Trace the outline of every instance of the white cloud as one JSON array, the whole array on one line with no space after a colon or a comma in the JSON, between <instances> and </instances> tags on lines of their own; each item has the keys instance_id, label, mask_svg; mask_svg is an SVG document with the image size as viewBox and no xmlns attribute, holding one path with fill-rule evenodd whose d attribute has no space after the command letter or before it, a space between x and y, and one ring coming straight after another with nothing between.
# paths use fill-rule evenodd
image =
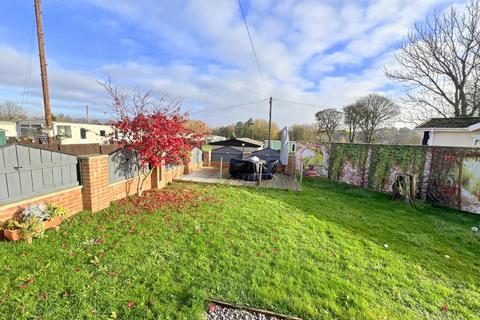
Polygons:
<instances>
[{"instance_id":1,"label":"white cloud","mask_svg":"<svg viewBox=\"0 0 480 320\"><path fill-rule=\"evenodd\" d=\"M101 116L108 98L96 81L108 75L120 83L144 86L183 101L186 109L211 109L266 98L236 1L198 0L181 1L127 0L82 0L81 2L109 12L102 20L118 29L122 21L136 26L148 35L152 42L147 45L167 50L176 60L159 63L142 55L139 59L107 64L90 70L71 70L49 60L49 72L52 97L59 106L76 106L91 105L94 112ZM252 35L268 86L269 94L280 99L299 101L325 107L340 107L369 92L378 91L391 95L395 93L384 89L388 82L383 73L383 65L392 63L392 56L396 45L415 21L421 19L440 3L445 4L447 0L373 0L362 6L357 1L259 0L249 2L247 15ZM27 55L8 45L0 45L0 95L9 90L18 97L23 90ZM194 113L194 117L199 117L214 126L254 117L266 117L269 106L265 103L207 113ZM274 120L281 125L310 122L317 108L284 103L277 101L274 106ZM128 51L142 53L142 42L128 34L118 40ZM32 74L33 99L39 102L40 85L37 59ZM73 7L78 0L73 0L69 5ZM67 108L58 108L63 112Z\"/></svg>"}]
</instances>

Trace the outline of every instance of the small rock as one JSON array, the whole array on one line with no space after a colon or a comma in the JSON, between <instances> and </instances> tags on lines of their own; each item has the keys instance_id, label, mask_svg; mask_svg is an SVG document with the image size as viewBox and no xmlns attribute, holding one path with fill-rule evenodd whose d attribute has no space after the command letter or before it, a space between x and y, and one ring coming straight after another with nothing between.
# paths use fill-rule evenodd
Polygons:
<instances>
[{"instance_id":1,"label":"small rock","mask_svg":"<svg viewBox=\"0 0 480 320\"><path fill-rule=\"evenodd\" d=\"M471 228L472 232L477 233L479 231L478 227L475 227L475 226Z\"/></svg>"}]
</instances>

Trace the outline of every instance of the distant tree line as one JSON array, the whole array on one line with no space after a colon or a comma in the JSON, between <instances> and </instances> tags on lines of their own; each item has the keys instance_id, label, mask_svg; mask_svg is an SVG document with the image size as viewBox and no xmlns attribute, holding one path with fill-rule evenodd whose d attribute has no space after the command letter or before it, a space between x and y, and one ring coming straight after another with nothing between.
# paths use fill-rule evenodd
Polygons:
<instances>
[{"instance_id":1,"label":"distant tree line","mask_svg":"<svg viewBox=\"0 0 480 320\"><path fill-rule=\"evenodd\" d=\"M327 137L328 142L334 141L335 133L339 130L346 130L348 137L348 142L355 142L359 132L362 133L363 142L369 143L373 143L376 137L376 133L378 129L389 124L392 121L400 114L399 106L388 98L377 94L370 94L359 99L354 103L343 107L342 111L335 109L326 109L319 111L315 114L319 131L324 133Z\"/></svg>"},{"instance_id":2,"label":"distant tree line","mask_svg":"<svg viewBox=\"0 0 480 320\"><path fill-rule=\"evenodd\" d=\"M268 139L268 121L261 119L253 119L251 118L244 122L240 121L232 125L223 126L213 129L212 132L215 135L223 136L228 138L235 137L245 137L261 141ZM279 126L274 122L272 122L271 129L271 135L272 139L277 139L279 136Z\"/></svg>"},{"instance_id":3,"label":"distant tree line","mask_svg":"<svg viewBox=\"0 0 480 320\"><path fill-rule=\"evenodd\" d=\"M44 118L40 116L34 116L28 115L25 109L14 102L10 101L6 101L0 104L0 121L9 121L32 120L43 120ZM70 116L63 113L57 114L52 114L52 120L57 122L80 123L103 124L109 124L109 121L94 119L89 119L88 122L86 118L75 118Z\"/></svg>"}]
</instances>

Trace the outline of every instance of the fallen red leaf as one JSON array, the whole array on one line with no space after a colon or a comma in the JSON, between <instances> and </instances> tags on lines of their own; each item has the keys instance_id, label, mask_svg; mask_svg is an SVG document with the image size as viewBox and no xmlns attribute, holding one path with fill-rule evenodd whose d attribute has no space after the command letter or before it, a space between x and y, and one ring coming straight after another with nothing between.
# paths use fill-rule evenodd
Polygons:
<instances>
[{"instance_id":1,"label":"fallen red leaf","mask_svg":"<svg viewBox=\"0 0 480 320\"><path fill-rule=\"evenodd\" d=\"M211 303L208 309L208 312L213 313L217 311L218 307L217 305L212 303L212 305Z\"/></svg>"}]
</instances>

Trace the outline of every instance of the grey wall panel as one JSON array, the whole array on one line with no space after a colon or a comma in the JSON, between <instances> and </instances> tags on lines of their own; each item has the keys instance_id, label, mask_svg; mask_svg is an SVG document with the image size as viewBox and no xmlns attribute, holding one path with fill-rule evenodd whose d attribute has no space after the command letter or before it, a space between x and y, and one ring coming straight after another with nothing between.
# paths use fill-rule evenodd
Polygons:
<instances>
[{"instance_id":1,"label":"grey wall panel","mask_svg":"<svg viewBox=\"0 0 480 320\"><path fill-rule=\"evenodd\" d=\"M109 180L111 183L114 182L129 179L137 176L138 170L137 166L137 162L135 158L135 154L125 149L121 149L109 155Z\"/></svg>"},{"instance_id":2,"label":"grey wall panel","mask_svg":"<svg viewBox=\"0 0 480 320\"><path fill-rule=\"evenodd\" d=\"M44 187L43 178L42 169L36 169L32 170L32 175L33 191L36 192L40 192L42 191Z\"/></svg>"},{"instance_id":3,"label":"grey wall panel","mask_svg":"<svg viewBox=\"0 0 480 320\"><path fill-rule=\"evenodd\" d=\"M203 162L203 153L201 149L197 148L193 148L192 150L191 157L191 161L196 164Z\"/></svg>"},{"instance_id":4,"label":"grey wall panel","mask_svg":"<svg viewBox=\"0 0 480 320\"><path fill-rule=\"evenodd\" d=\"M8 188L6 180L6 175L0 173L0 201L2 201L8 198Z\"/></svg>"},{"instance_id":5,"label":"grey wall panel","mask_svg":"<svg viewBox=\"0 0 480 320\"><path fill-rule=\"evenodd\" d=\"M70 165L70 183L78 183L79 179L77 169L77 164L75 163Z\"/></svg>"},{"instance_id":6,"label":"grey wall panel","mask_svg":"<svg viewBox=\"0 0 480 320\"><path fill-rule=\"evenodd\" d=\"M24 194L32 193L33 191L32 178L31 171L20 171L19 173L20 181L21 193Z\"/></svg>"},{"instance_id":7,"label":"grey wall panel","mask_svg":"<svg viewBox=\"0 0 480 320\"><path fill-rule=\"evenodd\" d=\"M58 186L62 185L62 173L61 166L56 166L52 168L52 169L53 180L54 186Z\"/></svg>"},{"instance_id":8,"label":"grey wall panel","mask_svg":"<svg viewBox=\"0 0 480 320\"><path fill-rule=\"evenodd\" d=\"M0 172L2 172L2 168L3 169L5 168L4 159L3 148L1 149L0 150Z\"/></svg>"},{"instance_id":9,"label":"grey wall panel","mask_svg":"<svg viewBox=\"0 0 480 320\"><path fill-rule=\"evenodd\" d=\"M32 148L31 147L29 151L30 155L30 160L32 165L38 165L42 163L41 154L40 149Z\"/></svg>"},{"instance_id":10,"label":"grey wall panel","mask_svg":"<svg viewBox=\"0 0 480 320\"><path fill-rule=\"evenodd\" d=\"M8 186L9 194L9 198L10 196L14 197L19 196L21 195L20 178L18 172L13 172L15 173L7 173L6 175L6 179Z\"/></svg>"},{"instance_id":11,"label":"grey wall panel","mask_svg":"<svg viewBox=\"0 0 480 320\"><path fill-rule=\"evenodd\" d=\"M78 184L78 176L76 168L77 162L76 157L46 150L41 150L30 146L8 145L10 146L0 147L0 204L26 199L40 195L72 187Z\"/></svg>"}]
</instances>

